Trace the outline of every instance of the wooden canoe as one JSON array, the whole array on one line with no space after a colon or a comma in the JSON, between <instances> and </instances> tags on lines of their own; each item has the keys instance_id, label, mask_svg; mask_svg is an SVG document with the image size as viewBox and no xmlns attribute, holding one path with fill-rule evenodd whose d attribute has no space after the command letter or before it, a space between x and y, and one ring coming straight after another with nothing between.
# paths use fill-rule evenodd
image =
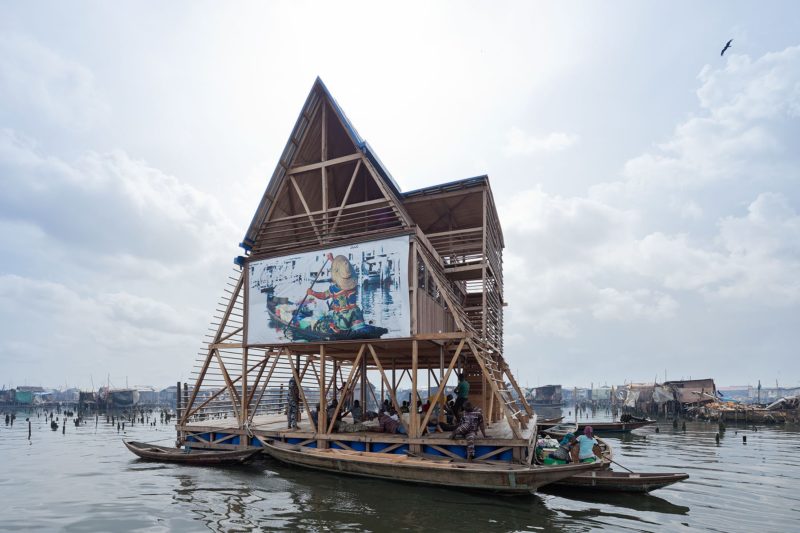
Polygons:
<instances>
[{"instance_id":1,"label":"wooden canoe","mask_svg":"<svg viewBox=\"0 0 800 533\"><path fill-rule=\"evenodd\" d=\"M591 426L594 433L630 432L631 430L640 428L655 423L655 420L645 420L641 421L619 422L589 422L579 423L577 430L581 434L586 426Z\"/></svg>"},{"instance_id":2,"label":"wooden canoe","mask_svg":"<svg viewBox=\"0 0 800 533\"><path fill-rule=\"evenodd\" d=\"M646 493L686 479L690 476L684 473L641 473L619 472L608 469L608 465L612 465L613 457L613 448L603 439L596 437L601 448L604 461L605 469L579 473L552 484L554 488L589 489L596 491L621 492L635 492Z\"/></svg>"},{"instance_id":3,"label":"wooden canoe","mask_svg":"<svg viewBox=\"0 0 800 533\"><path fill-rule=\"evenodd\" d=\"M577 474L557 482L553 486L558 488L587 489L595 491L633 492L649 492L686 479L690 476L684 473L640 473L618 472L611 470L598 470Z\"/></svg>"},{"instance_id":4,"label":"wooden canoe","mask_svg":"<svg viewBox=\"0 0 800 533\"><path fill-rule=\"evenodd\" d=\"M530 466L518 464L482 461L470 462L453 462L446 458L434 459L398 454L331 449L308 448L276 441L268 441L263 443L266 452L274 458L288 464L337 473L428 485L516 494L526 494L534 492L540 487L578 473L601 468L601 463L551 466Z\"/></svg>"},{"instance_id":5,"label":"wooden canoe","mask_svg":"<svg viewBox=\"0 0 800 533\"><path fill-rule=\"evenodd\" d=\"M571 433L578 435L577 431L578 427L577 423L573 422L574 423L563 423L554 425L548 428L542 429L541 432L552 437L560 439L564 437L566 434Z\"/></svg>"},{"instance_id":6,"label":"wooden canoe","mask_svg":"<svg viewBox=\"0 0 800 533\"><path fill-rule=\"evenodd\" d=\"M537 424L540 428L544 428L551 427L562 422L564 417L562 415L561 417L545 419L539 420Z\"/></svg>"},{"instance_id":7,"label":"wooden canoe","mask_svg":"<svg viewBox=\"0 0 800 533\"><path fill-rule=\"evenodd\" d=\"M133 453L143 459L153 461L181 463L195 465L219 465L243 463L262 451L262 448L249 448L241 450L210 450L190 448L188 452L182 448L166 447L134 441L124 441L125 446Z\"/></svg>"}]
</instances>

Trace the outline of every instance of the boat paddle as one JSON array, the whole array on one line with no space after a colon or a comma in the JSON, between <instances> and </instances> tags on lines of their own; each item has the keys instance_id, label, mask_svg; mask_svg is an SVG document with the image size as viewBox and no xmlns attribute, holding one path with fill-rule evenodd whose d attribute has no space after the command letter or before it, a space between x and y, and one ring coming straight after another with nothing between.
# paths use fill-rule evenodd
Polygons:
<instances>
[{"instance_id":1,"label":"boat paddle","mask_svg":"<svg viewBox=\"0 0 800 533\"><path fill-rule=\"evenodd\" d=\"M635 473L633 471L617 462L612 459L608 459L610 462L626 470L631 473Z\"/></svg>"},{"instance_id":2,"label":"boat paddle","mask_svg":"<svg viewBox=\"0 0 800 533\"><path fill-rule=\"evenodd\" d=\"M283 334L286 335L286 329L290 327L295 321L297 314L304 304L308 296L307 291L295 310L290 321L286 325L283 330ZM328 253L325 261L314 278L309 288L309 289L313 288L328 262L331 260L332 254Z\"/></svg>"}]
</instances>

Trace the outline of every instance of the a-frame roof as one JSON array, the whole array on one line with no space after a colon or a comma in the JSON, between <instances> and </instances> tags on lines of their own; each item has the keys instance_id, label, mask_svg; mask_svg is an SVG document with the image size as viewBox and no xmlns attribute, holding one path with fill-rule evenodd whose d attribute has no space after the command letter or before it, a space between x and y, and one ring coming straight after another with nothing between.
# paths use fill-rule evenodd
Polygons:
<instances>
[{"instance_id":1,"label":"a-frame roof","mask_svg":"<svg viewBox=\"0 0 800 533\"><path fill-rule=\"evenodd\" d=\"M304 135L312 120L314 111L317 107L321 99L325 100L338 118L353 145L361 152L370 163L378 175L389 187L391 191L398 199L401 195L400 188L368 143L359 134L320 78L317 77L309 93L269 183L244 238L243 244L249 247L253 245L260 229L268 214L277 194L281 182L298 157L298 150Z\"/></svg>"}]
</instances>

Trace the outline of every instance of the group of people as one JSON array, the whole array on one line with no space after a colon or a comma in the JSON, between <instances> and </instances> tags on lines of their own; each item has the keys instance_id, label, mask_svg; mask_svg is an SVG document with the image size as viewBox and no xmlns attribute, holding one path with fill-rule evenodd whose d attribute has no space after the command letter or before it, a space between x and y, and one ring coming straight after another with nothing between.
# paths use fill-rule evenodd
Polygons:
<instances>
[{"instance_id":1,"label":"group of people","mask_svg":"<svg viewBox=\"0 0 800 533\"><path fill-rule=\"evenodd\" d=\"M438 406L433 406L434 411L428 431L434 431L440 428L444 431L451 431L450 439L463 438L467 440L467 460L473 460L475 455L475 447L474 442L479 432L486 438L485 420L480 409L468 402L469 384L462 373L458 373L458 384L454 390L455 396L447 394L443 407L445 417L443 421L439 417ZM339 402L334 398L326 407L327 427L333 422L333 431L348 433L352 432L371 431L394 434L407 434L406 428L400 417L402 413L409 413L410 401L404 401L398 414L388 399L384 400L378 412L365 411L358 400L354 400L349 409L341 408L334 418ZM287 429L297 429L300 416L300 390L294 378L290 378L287 391ZM319 426L319 415L321 404L317 404L316 410L310 413L315 426ZM421 415L426 413L432 408L430 398L421 406ZM377 425L366 426L363 422L377 419ZM342 419L349 414L352 418L352 424Z\"/></svg>"},{"instance_id":2,"label":"group of people","mask_svg":"<svg viewBox=\"0 0 800 533\"><path fill-rule=\"evenodd\" d=\"M550 454L550 458L567 463L573 462L576 463L593 462L599 458L602 458L602 451L597 440L594 436L592 426L585 426L583 434L576 437L573 433L567 433L561 440L557 449Z\"/></svg>"}]
</instances>

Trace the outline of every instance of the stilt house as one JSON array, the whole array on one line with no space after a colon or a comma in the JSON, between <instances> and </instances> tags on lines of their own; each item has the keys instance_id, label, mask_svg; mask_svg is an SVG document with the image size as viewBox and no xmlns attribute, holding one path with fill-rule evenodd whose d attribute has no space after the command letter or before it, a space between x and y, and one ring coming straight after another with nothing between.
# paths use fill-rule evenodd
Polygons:
<instances>
[{"instance_id":1,"label":"stilt house","mask_svg":"<svg viewBox=\"0 0 800 533\"><path fill-rule=\"evenodd\" d=\"M257 446L270 438L309 447L464 457L464 442L448 440L449 433L436 430L445 396L456 383L456 374L462 372L470 384L470 401L482 409L489 426L489 438L476 440L479 458L516 462L529 462L534 431L533 413L503 358L503 237L488 178L480 176L403 193L372 149L356 131L320 79L312 87L241 245L244 251L220 301L212 326L197 360L194 383L182 390L178 428L180 440L199 447L218 448ZM386 399L400 413L403 401L409 401L408 414L400 419L406 435L369 432L337 433L333 423L356 399L368 410L377 409ZM290 377L300 384L300 426L294 430L286 426L286 391ZM398 398L401 387L418 393ZM427 396L431 408L421 412L421 403ZM347 298L337 299L340 291L351 286ZM319 410L316 423L309 413Z\"/></svg>"}]
</instances>

